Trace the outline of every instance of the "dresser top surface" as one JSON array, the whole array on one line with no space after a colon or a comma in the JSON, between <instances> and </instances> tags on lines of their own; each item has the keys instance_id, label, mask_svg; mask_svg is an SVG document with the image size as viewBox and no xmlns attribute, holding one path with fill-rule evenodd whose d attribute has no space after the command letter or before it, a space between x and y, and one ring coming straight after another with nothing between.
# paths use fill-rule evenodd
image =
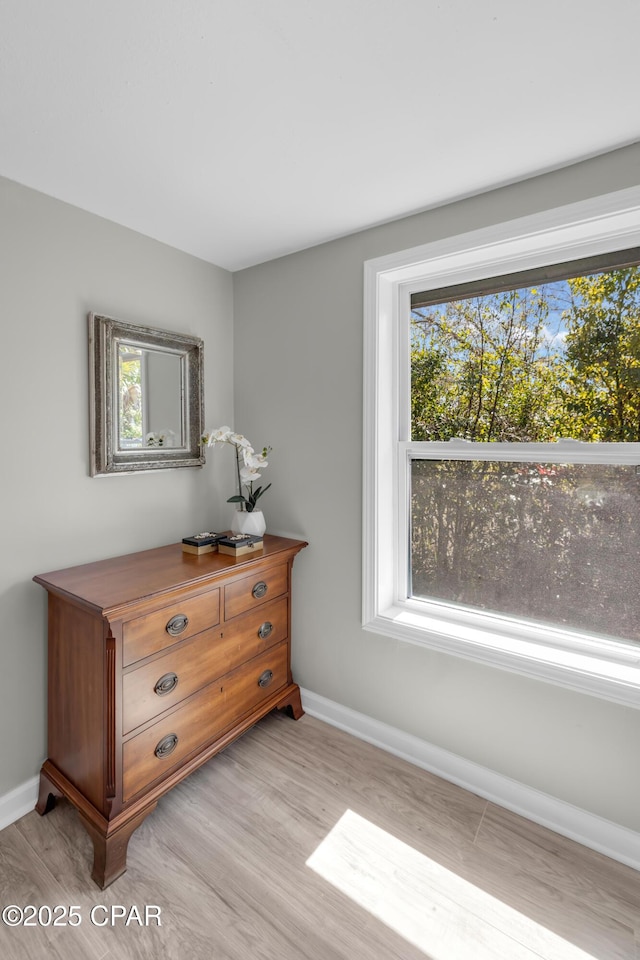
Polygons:
<instances>
[{"instance_id":1,"label":"dresser top surface","mask_svg":"<svg viewBox=\"0 0 640 960\"><path fill-rule=\"evenodd\" d=\"M308 544L304 541L269 535L264 535L264 549L259 554L237 558L218 553L211 553L198 556L182 551L182 545L178 543L37 575L33 579L52 593L77 599L84 604L103 611L184 587L200 583L205 584L231 572L251 574L251 567L281 555L284 560L296 554Z\"/></svg>"}]
</instances>

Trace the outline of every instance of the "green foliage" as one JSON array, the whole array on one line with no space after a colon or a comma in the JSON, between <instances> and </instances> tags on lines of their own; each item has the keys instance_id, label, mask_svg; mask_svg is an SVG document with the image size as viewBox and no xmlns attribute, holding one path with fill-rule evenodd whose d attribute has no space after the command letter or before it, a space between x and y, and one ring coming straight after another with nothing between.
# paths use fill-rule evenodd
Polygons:
<instances>
[{"instance_id":1,"label":"green foliage","mask_svg":"<svg viewBox=\"0 0 640 960\"><path fill-rule=\"evenodd\" d=\"M578 278L568 281L574 300L571 308L564 313L567 326L566 353L568 376L565 397L566 408L570 412L580 439L594 441L640 441L640 269L634 268Z\"/></svg>"},{"instance_id":2,"label":"green foliage","mask_svg":"<svg viewBox=\"0 0 640 960\"><path fill-rule=\"evenodd\" d=\"M412 466L411 531L412 594L640 641L635 595L640 571L640 524L638 520L638 478L633 467L416 459ZM473 441L549 442L563 438L602 442L640 441L640 267L422 308L412 314L411 369L412 440L445 441L455 437Z\"/></svg>"},{"instance_id":3,"label":"green foliage","mask_svg":"<svg viewBox=\"0 0 640 960\"><path fill-rule=\"evenodd\" d=\"M119 433L120 439L133 440L142 440L142 404L141 381L141 353L128 347L125 355L121 346L119 352L119 373L120 395L119 414L120 420Z\"/></svg>"},{"instance_id":4,"label":"green foliage","mask_svg":"<svg viewBox=\"0 0 640 960\"><path fill-rule=\"evenodd\" d=\"M552 441L562 437L586 440L640 440L640 270L636 267L557 283L445 303L414 312L412 319L411 379L412 440L446 440L457 437L473 441Z\"/></svg>"},{"instance_id":5,"label":"green foliage","mask_svg":"<svg viewBox=\"0 0 640 960\"><path fill-rule=\"evenodd\" d=\"M262 495L267 492L271 485L271 482L265 486L257 487L254 491L251 483L249 486L249 491L247 497L241 494L235 495L227 499L227 503L239 503L244 505L243 508L246 512L253 512L256 508L257 502Z\"/></svg>"}]
</instances>

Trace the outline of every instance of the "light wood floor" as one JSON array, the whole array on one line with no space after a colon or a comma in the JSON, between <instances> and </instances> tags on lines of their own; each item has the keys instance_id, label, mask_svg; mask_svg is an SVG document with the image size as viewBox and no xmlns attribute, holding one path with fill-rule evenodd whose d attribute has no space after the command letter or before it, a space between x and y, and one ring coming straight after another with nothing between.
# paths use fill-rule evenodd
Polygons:
<instances>
[{"instance_id":1,"label":"light wood floor","mask_svg":"<svg viewBox=\"0 0 640 960\"><path fill-rule=\"evenodd\" d=\"M640 873L588 850L307 716L296 723L275 712L160 801L130 842L127 873L102 893L89 878L91 845L72 808L64 801L42 819L34 811L0 833L0 905L78 905L83 923L75 928L0 928L0 956L3 960L51 958L69 960L174 960L465 960L640 960ZM162 927L100 927L90 924L90 908L100 905L160 905Z\"/></svg>"}]
</instances>

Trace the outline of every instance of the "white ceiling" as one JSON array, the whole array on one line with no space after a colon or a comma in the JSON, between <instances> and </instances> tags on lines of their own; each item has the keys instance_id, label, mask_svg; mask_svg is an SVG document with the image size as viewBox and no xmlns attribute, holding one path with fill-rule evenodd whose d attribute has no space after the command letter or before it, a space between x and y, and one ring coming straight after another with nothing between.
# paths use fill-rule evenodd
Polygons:
<instances>
[{"instance_id":1,"label":"white ceiling","mask_svg":"<svg viewBox=\"0 0 640 960\"><path fill-rule=\"evenodd\" d=\"M0 0L0 174L233 270L640 140L640 56L640 2L634 0L363 0Z\"/></svg>"}]
</instances>

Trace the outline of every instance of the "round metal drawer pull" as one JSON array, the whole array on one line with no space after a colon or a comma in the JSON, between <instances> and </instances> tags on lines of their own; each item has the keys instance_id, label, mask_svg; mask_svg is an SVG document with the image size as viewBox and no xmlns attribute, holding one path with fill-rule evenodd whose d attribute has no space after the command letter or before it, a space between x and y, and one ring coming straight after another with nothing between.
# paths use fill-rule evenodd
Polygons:
<instances>
[{"instance_id":1,"label":"round metal drawer pull","mask_svg":"<svg viewBox=\"0 0 640 960\"><path fill-rule=\"evenodd\" d=\"M273 625L270 621L266 621L259 626L258 635L262 640L268 638L271 633L273 629Z\"/></svg>"},{"instance_id":2,"label":"round metal drawer pull","mask_svg":"<svg viewBox=\"0 0 640 960\"><path fill-rule=\"evenodd\" d=\"M177 685L178 681L178 677L176 673L170 672L159 678L154 687L154 692L159 696L163 696L173 691Z\"/></svg>"},{"instance_id":3,"label":"round metal drawer pull","mask_svg":"<svg viewBox=\"0 0 640 960\"><path fill-rule=\"evenodd\" d=\"M254 586L252 590L252 594L254 598L259 599L265 596L267 592L268 588L267 584L263 581L258 581Z\"/></svg>"},{"instance_id":4,"label":"round metal drawer pull","mask_svg":"<svg viewBox=\"0 0 640 960\"><path fill-rule=\"evenodd\" d=\"M189 620L186 615L179 614L170 619L166 625L166 631L172 636L179 636L187 628Z\"/></svg>"},{"instance_id":5,"label":"round metal drawer pull","mask_svg":"<svg viewBox=\"0 0 640 960\"><path fill-rule=\"evenodd\" d=\"M156 757L159 759L163 759L171 754L177 745L178 741L178 737L174 732L164 737L157 745L154 752Z\"/></svg>"},{"instance_id":6,"label":"round metal drawer pull","mask_svg":"<svg viewBox=\"0 0 640 960\"><path fill-rule=\"evenodd\" d=\"M265 670L260 676L258 680L259 687L266 687L272 682L273 678L273 672L270 670Z\"/></svg>"}]
</instances>

